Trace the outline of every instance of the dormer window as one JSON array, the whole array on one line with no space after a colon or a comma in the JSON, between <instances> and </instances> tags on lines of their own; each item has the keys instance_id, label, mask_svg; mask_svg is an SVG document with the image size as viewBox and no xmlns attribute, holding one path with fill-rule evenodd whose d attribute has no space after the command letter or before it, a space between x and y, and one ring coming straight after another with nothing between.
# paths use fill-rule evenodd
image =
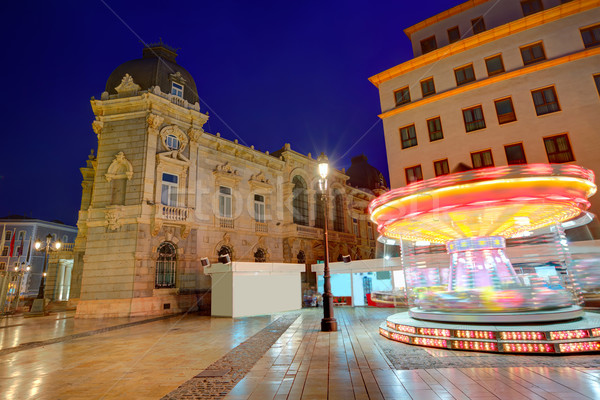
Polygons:
<instances>
[{"instance_id":1,"label":"dormer window","mask_svg":"<svg viewBox=\"0 0 600 400\"><path fill-rule=\"evenodd\" d=\"M180 146L180 143L178 138L174 135L167 135L166 138L166 145L168 149L173 150L178 150Z\"/></svg>"},{"instance_id":2,"label":"dormer window","mask_svg":"<svg viewBox=\"0 0 600 400\"><path fill-rule=\"evenodd\" d=\"M183 94L184 86L180 84L173 82L172 83L172 87L171 94L181 98L183 98Z\"/></svg>"}]
</instances>

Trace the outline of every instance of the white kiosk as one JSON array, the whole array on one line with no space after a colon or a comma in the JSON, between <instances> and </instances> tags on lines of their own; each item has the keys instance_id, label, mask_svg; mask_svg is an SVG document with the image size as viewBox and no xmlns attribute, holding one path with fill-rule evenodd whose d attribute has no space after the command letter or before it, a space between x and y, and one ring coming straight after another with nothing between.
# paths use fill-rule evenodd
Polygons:
<instances>
[{"instance_id":1,"label":"white kiosk","mask_svg":"<svg viewBox=\"0 0 600 400\"><path fill-rule=\"evenodd\" d=\"M277 263L232 262L228 264L217 263L204 268L204 273L211 276L212 281L211 316L239 317L270 314L280 312L300 309L302 304L301 285L301 272L305 271L304 264Z\"/></svg>"}]
</instances>

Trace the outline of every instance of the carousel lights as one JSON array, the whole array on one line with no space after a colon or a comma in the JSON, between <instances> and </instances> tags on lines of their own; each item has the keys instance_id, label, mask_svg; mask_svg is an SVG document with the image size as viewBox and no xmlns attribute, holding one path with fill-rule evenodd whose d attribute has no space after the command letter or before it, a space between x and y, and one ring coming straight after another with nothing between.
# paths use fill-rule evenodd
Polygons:
<instances>
[{"instance_id":1,"label":"carousel lights","mask_svg":"<svg viewBox=\"0 0 600 400\"><path fill-rule=\"evenodd\" d=\"M553 344L541 343L506 343L502 345L505 352L522 353L553 353L555 352Z\"/></svg>"},{"instance_id":2,"label":"carousel lights","mask_svg":"<svg viewBox=\"0 0 600 400\"><path fill-rule=\"evenodd\" d=\"M393 332L390 334L390 338L394 340L406 343L410 343L410 338L409 336L394 332Z\"/></svg>"},{"instance_id":3,"label":"carousel lights","mask_svg":"<svg viewBox=\"0 0 600 400\"><path fill-rule=\"evenodd\" d=\"M451 337L451 335L450 330L446 329L430 328L419 328L418 330L419 334L423 335L432 336Z\"/></svg>"},{"instance_id":4,"label":"carousel lights","mask_svg":"<svg viewBox=\"0 0 600 400\"><path fill-rule=\"evenodd\" d=\"M498 351L497 344L493 342L466 341L460 340L452 341L452 348L456 349L465 350L491 351Z\"/></svg>"},{"instance_id":5,"label":"carousel lights","mask_svg":"<svg viewBox=\"0 0 600 400\"><path fill-rule=\"evenodd\" d=\"M600 328L593 328L591 331L591 336L595 337L600 336Z\"/></svg>"},{"instance_id":6,"label":"carousel lights","mask_svg":"<svg viewBox=\"0 0 600 400\"><path fill-rule=\"evenodd\" d=\"M600 342L577 342L575 343L563 343L559 344L559 348L560 352L568 353L573 352L600 351Z\"/></svg>"},{"instance_id":7,"label":"carousel lights","mask_svg":"<svg viewBox=\"0 0 600 400\"><path fill-rule=\"evenodd\" d=\"M480 331L463 330L459 330L455 331L455 333L456 338L487 339L496 339L495 333L492 331Z\"/></svg>"},{"instance_id":8,"label":"carousel lights","mask_svg":"<svg viewBox=\"0 0 600 400\"><path fill-rule=\"evenodd\" d=\"M568 331L558 331L550 332L550 336L552 340L560 340L575 339L588 338L589 334L587 330L572 330Z\"/></svg>"},{"instance_id":9,"label":"carousel lights","mask_svg":"<svg viewBox=\"0 0 600 400\"><path fill-rule=\"evenodd\" d=\"M503 340L521 340L525 341L538 340L545 340L545 334L542 332L530 331L520 332L514 331L509 332L500 332L500 338Z\"/></svg>"},{"instance_id":10,"label":"carousel lights","mask_svg":"<svg viewBox=\"0 0 600 400\"><path fill-rule=\"evenodd\" d=\"M422 337L414 337L413 339L413 343L416 344L424 346L432 347L436 347L447 348L447 340L443 339L424 338Z\"/></svg>"}]
</instances>

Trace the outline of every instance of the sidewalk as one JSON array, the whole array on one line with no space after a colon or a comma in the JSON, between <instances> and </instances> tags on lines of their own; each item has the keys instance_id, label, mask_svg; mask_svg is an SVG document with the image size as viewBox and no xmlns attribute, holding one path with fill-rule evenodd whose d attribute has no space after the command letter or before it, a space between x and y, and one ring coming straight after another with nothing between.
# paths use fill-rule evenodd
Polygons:
<instances>
[{"instance_id":1,"label":"sidewalk","mask_svg":"<svg viewBox=\"0 0 600 400\"><path fill-rule=\"evenodd\" d=\"M231 319L190 315L152 321L134 320L74 320L71 312L31 319L15 318L4 319L0 325L0 392L5 399L231 399L447 399L600 399L600 362L597 355L557 357L503 355L421 348L390 341L378 335L377 327L393 309L335 308L339 329L336 333L320 333L321 307L276 315Z\"/></svg>"}]
</instances>

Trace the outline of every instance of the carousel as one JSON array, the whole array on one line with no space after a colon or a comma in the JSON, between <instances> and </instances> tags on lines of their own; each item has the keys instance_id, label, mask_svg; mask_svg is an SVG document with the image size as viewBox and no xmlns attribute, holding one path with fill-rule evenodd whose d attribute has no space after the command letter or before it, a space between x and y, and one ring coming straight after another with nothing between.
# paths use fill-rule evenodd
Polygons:
<instances>
[{"instance_id":1,"label":"carousel","mask_svg":"<svg viewBox=\"0 0 600 400\"><path fill-rule=\"evenodd\" d=\"M370 214L384 240L401 246L406 298L408 311L392 315L380 326L380 334L389 339L415 345L453 349L516 353L559 353L600 351L600 318L583 311L581 292L569 253L564 227L590 222L588 198L596 192L593 171L574 165L532 164L481 169L447 175L419 182L389 192L374 200L369 207ZM548 255L560 255L559 261L536 267L522 262L517 269L506 255L507 241L524 238L544 238ZM448 260L443 267L433 267L424 249L434 249Z\"/></svg>"}]
</instances>

